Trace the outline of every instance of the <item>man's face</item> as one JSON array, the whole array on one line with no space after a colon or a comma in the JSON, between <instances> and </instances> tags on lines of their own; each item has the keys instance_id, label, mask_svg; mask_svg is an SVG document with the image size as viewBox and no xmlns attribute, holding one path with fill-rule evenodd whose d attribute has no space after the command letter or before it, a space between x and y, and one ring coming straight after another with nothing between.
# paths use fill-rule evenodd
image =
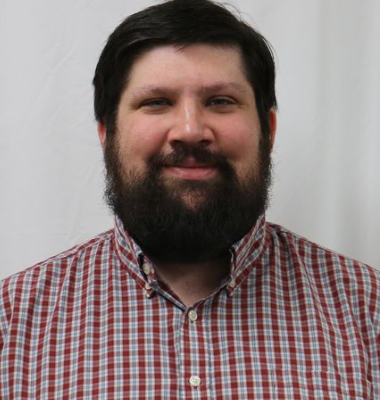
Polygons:
<instances>
[{"instance_id":1,"label":"man's face","mask_svg":"<svg viewBox=\"0 0 380 400\"><path fill-rule=\"evenodd\" d=\"M213 246L207 238L202 238L202 230L208 230L216 217L222 220L208 233L218 241L230 242L240 238L255 223L259 213L264 212L269 175L271 140L263 144L253 90L244 74L239 50L232 47L221 47L199 44L179 49L173 46L164 46L155 48L142 54L133 65L126 87L121 97L116 119L116 136L105 141L105 128L101 126L99 130L101 139L106 148L106 160L108 175L108 199L115 211L121 218L126 228L143 248L150 248L150 243L159 232L169 231L164 241L182 241L177 251L173 250L177 244L171 244L165 252L184 254L201 253L200 242L206 242L208 247ZM154 234L134 232L150 212L155 216L143 229L154 232L157 224L163 224ZM226 220L238 218L224 229L240 232L231 232L230 239L214 237ZM199 259L218 255L223 250L217 245L217 249ZM189 236L189 231L180 239L180 230L190 231L190 224L195 231ZM257 209L254 215L246 215L252 207ZM273 133L275 117L272 112L271 121ZM260 199L259 204L248 204L256 199ZM198 247L192 248L192 243L199 241ZM151 250L154 256L160 257L155 250ZM170 218L165 214L174 214Z\"/></svg>"}]
</instances>

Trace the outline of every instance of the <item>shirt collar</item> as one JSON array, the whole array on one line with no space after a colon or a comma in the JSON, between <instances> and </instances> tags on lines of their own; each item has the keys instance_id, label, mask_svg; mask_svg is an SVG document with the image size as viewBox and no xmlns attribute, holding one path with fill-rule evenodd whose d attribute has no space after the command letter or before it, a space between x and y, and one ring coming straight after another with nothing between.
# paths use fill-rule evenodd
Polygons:
<instances>
[{"instance_id":1,"label":"shirt collar","mask_svg":"<svg viewBox=\"0 0 380 400\"><path fill-rule=\"evenodd\" d=\"M265 234L266 230L265 216L262 215L257 222L245 236L231 247L230 251L231 255L231 270L229 278L224 284L226 287L229 295L232 295L249 274L259 258L265 246L266 240ZM120 219L116 216L115 223L115 238L116 250L121 261L124 265L129 273L146 292L148 297L152 294L156 279L153 266L150 261L144 254L140 247L132 238L124 228ZM147 273L148 269L151 272Z\"/></svg>"},{"instance_id":2,"label":"shirt collar","mask_svg":"<svg viewBox=\"0 0 380 400\"><path fill-rule=\"evenodd\" d=\"M142 288L145 288L147 281L146 277L142 269L142 265L144 256L142 251L138 244L136 243L124 228L122 222L117 216L115 219L115 246L117 254L120 260L127 270L127 271L136 281Z\"/></svg>"},{"instance_id":3,"label":"shirt collar","mask_svg":"<svg viewBox=\"0 0 380 400\"><path fill-rule=\"evenodd\" d=\"M266 242L266 229L265 214L259 217L257 222L245 236L231 247L231 270L229 279L227 283L227 290L230 296L234 292L247 277L257 263L264 249Z\"/></svg>"}]
</instances>

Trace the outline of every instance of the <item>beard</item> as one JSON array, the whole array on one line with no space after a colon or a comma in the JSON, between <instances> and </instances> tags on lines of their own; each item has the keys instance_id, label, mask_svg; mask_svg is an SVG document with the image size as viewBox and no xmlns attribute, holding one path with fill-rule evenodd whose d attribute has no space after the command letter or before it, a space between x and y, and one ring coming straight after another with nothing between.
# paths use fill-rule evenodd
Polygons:
<instances>
[{"instance_id":1,"label":"beard","mask_svg":"<svg viewBox=\"0 0 380 400\"><path fill-rule=\"evenodd\" d=\"M227 255L231 246L242 238L256 223L259 217L265 212L268 201L271 178L271 147L269 139L261 138L257 158L253 160L250 173L243 181L239 180L233 167L223 154L216 154L203 147L194 148L182 143L168 155L156 155L149 160L147 171L144 175L126 171L127 161L123 164L118 148L117 132L108 139L104 155L106 167L106 185L105 198L112 211L121 221L125 229L148 257L157 261L169 263L189 263L211 261ZM218 173L216 177L208 180L198 181L193 180L165 179L162 174L162 168L176 166L189 157L193 157L196 161L215 167Z\"/></svg>"}]
</instances>

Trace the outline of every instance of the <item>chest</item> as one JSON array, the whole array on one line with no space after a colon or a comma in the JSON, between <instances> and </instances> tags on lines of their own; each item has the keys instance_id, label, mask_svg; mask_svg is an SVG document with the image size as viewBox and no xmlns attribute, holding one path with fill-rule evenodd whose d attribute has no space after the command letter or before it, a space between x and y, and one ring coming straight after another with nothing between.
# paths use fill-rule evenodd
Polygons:
<instances>
[{"instance_id":1,"label":"chest","mask_svg":"<svg viewBox=\"0 0 380 400\"><path fill-rule=\"evenodd\" d=\"M38 304L19 310L10 327L8 339L2 350L1 384L4 398L37 399L149 399L353 399L376 399L371 381L375 373L369 349L371 344L365 342L345 308L332 310L307 295L290 297L268 292L253 291L250 287L243 287L230 298L224 292L187 311L178 307L163 296L145 297L142 291L111 291L104 295L94 291L77 298L62 297L51 304Z\"/></svg>"}]
</instances>

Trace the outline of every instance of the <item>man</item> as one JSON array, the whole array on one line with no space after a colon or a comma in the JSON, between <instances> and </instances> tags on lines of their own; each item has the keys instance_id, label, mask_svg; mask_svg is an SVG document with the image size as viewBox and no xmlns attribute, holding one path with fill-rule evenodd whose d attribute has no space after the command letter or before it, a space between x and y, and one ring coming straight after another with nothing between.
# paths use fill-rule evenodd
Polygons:
<instances>
[{"instance_id":1,"label":"man","mask_svg":"<svg viewBox=\"0 0 380 400\"><path fill-rule=\"evenodd\" d=\"M0 392L3 399L352 399L377 399L380 395L380 336L379 273L367 266L334 253L265 220L270 179L271 153L275 138L276 123L275 70L270 49L264 38L221 6L206 0L170 0L130 16L114 31L103 50L94 77L96 118L107 170L107 200L116 216L115 228L79 246L39 264L2 282L0 314Z\"/></svg>"}]
</instances>

